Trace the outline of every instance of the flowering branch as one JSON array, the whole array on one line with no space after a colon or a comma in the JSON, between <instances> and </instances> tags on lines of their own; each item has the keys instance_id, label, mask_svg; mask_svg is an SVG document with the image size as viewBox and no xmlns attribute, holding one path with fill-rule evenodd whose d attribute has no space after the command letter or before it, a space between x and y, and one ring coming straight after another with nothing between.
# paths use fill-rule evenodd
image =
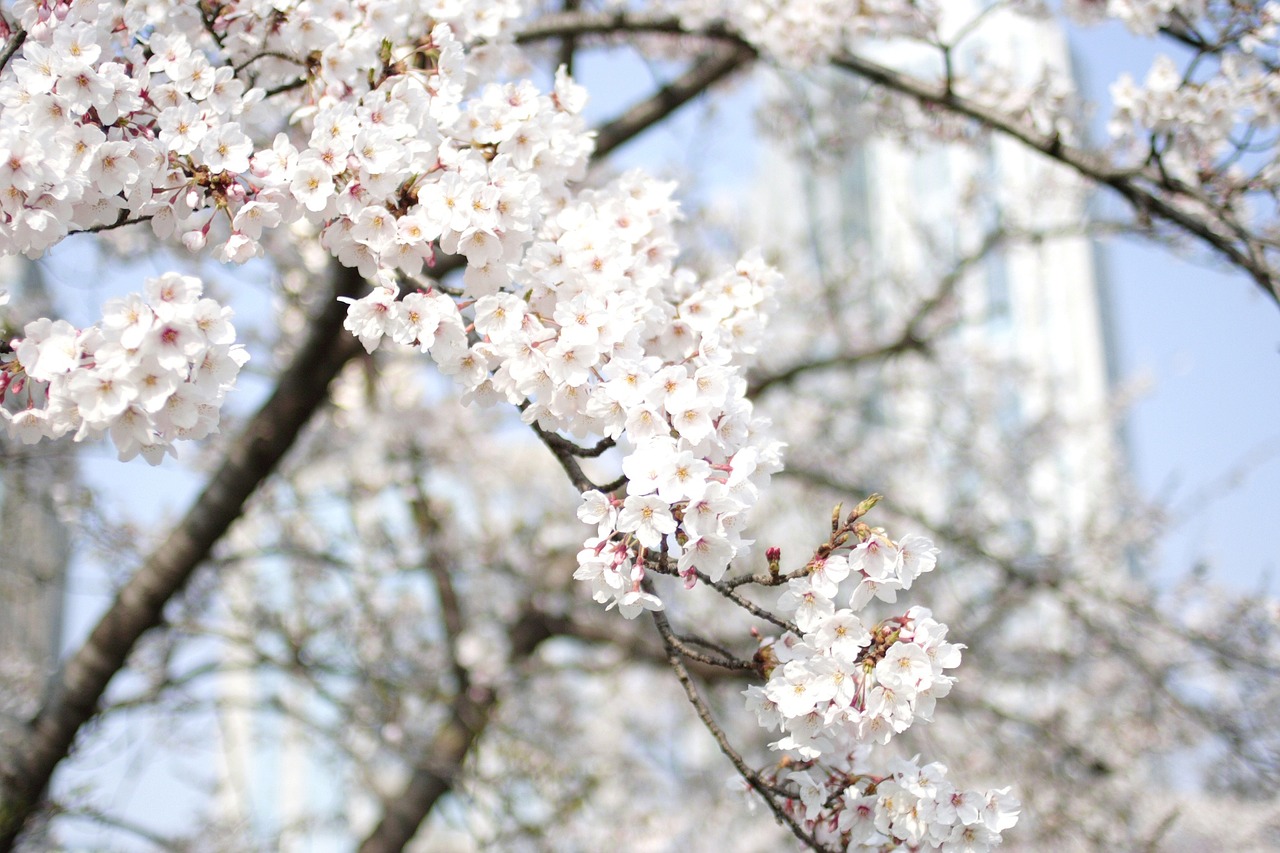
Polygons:
<instances>
[{"instance_id":1,"label":"flowering branch","mask_svg":"<svg viewBox=\"0 0 1280 853\"><path fill-rule=\"evenodd\" d=\"M1066 143L1059 134L1040 132L972 99L958 95L946 86L935 86L855 54L843 54L833 58L833 64L874 83L967 118L1018 141L1071 168L1084 177L1110 188L1124 198L1139 216L1162 219L1195 237L1247 273L1271 300L1280 305L1280 284L1264 253L1272 245L1249 233L1228 209L1161 171L1157 166L1135 170L1114 167L1101 156ZM1186 202L1204 208L1200 211L1187 208Z\"/></svg>"},{"instance_id":2,"label":"flowering branch","mask_svg":"<svg viewBox=\"0 0 1280 853\"><path fill-rule=\"evenodd\" d=\"M323 399L327 383L360 348L351 337L341 332L345 307L333 302L313 325L307 342L283 375L276 391L232 446L214 478L171 537L131 579L81 649L70 658L49 701L31 723L31 738L17 751L0 762L0 801L6 806L0 816L0 851L9 849L39 801L58 762L69 752L76 733L92 716L111 676L119 669L142 634L162 621L163 605L185 582L292 442L307 417ZM733 68L732 64L709 59L602 129L595 156L601 156L663 118ZM337 277L337 295L355 297L363 277L346 267ZM439 277L465 263L463 255L444 253L431 272ZM123 211L112 221L80 230L103 230L149 217L123 218ZM21 32L6 42L6 60L23 45ZM576 465L561 449L557 454ZM575 480L585 489L589 480Z\"/></svg>"}]
</instances>

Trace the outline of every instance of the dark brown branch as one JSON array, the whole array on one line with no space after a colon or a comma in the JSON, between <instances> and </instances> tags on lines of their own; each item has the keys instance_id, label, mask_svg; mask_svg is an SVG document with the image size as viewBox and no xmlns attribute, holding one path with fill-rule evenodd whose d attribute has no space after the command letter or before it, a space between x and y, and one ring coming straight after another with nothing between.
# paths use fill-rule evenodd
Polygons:
<instances>
[{"instance_id":1,"label":"dark brown branch","mask_svg":"<svg viewBox=\"0 0 1280 853\"><path fill-rule=\"evenodd\" d=\"M16 28L13 33L5 43L3 49L0 49L0 72L4 69L10 60L16 53L24 42L27 36L27 32L20 28Z\"/></svg>"},{"instance_id":2,"label":"dark brown branch","mask_svg":"<svg viewBox=\"0 0 1280 853\"><path fill-rule=\"evenodd\" d=\"M530 425L535 433L551 451L561 465L572 484L581 492L586 492L599 487L585 475L573 452L569 447L577 447L556 434L544 430L535 422Z\"/></svg>"},{"instance_id":3,"label":"dark brown branch","mask_svg":"<svg viewBox=\"0 0 1280 853\"><path fill-rule=\"evenodd\" d=\"M580 458L594 458L599 456L616 445L616 440L608 437L602 439L590 448L584 448L554 433L542 432L541 437L548 446L563 451Z\"/></svg>"},{"instance_id":4,"label":"dark brown branch","mask_svg":"<svg viewBox=\"0 0 1280 853\"><path fill-rule=\"evenodd\" d=\"M419 477L415 477L415 490L411 503L420 543L427 549L425 568L435 585L441 618L445 631L446 646L459 693L465 693L470 683L470 675L458 656L458 643L465 629L462 605L453 582L450 565L450 557L442 541L442 525L436 509L428 497Z\"/></svg>"},{"instance_id":5,"label":"dark brown branch","mask_svg":"<svg viewBox=\"0 0 1280 853\"><path fill-rule=\"evenodd\" d=\"M296 78L296 79L282 83L265 91L264 98L271 98L275 96L302 88L309 82L307 78Z\"/></svg>"},{"instance_id":6,"label":"dark brown branch","mask_svg":"<svg viewBox=\"0 0 1280 853\"><path fill-rule=\"evenodd\" d=\"M723 581L713 582L708 575L699 570L695 570L695 574L699 581L741 608L756 616L769 622L782 629L800 635L804 634L795 625L752 602L736 590L737 585L729 581ZM650 570L663 574L676 574L675 568L664 571L656 565L651 565Z\"/></svg>"},{"instance_id":7,"label":"dark brown branch","mask_svg":"<svg viewBox=\"0 0 1280 853\"><path fill-rule=\"evenodd\" d=\"M440 797L452 789L466 756L487 725L497 698L490 688L460 692L451 705L449 719L441 726L426 751L423 759L414 770L407 786L396 796L384 802L383 816L372 832L364 839L359 848L360 853L397 853L407 845Z\"/></svg>"},{"instance_id":8,"label":"dark brown branch","mask_svg":"<svg viewBox=\"0 0 1280 853\"><path fill-rule=\"evenodd\" d=\"M618 12L569 12L542 16L524 26L516 36L517 43L524 44L567 37L588 35L611 36L640 33L664 34L675 36L692 36L717 41L731 41L751 51L747 42L717 21L697 30L689 30L675 17L665 13L616 11Z\"/></svg>"},{"instance_id":9,"label":"dark brown branch","mask_svg":"<svg viewBox=\"0 0 1280 853\"><path fill-rule=\"evenodd\" d=\"M755 377L748 387L747 397L754 399L762 393L775 387L790 385L801 376L830 369L846 369L866 364L881 362L908 353L926 353L929 345L925 339L916 336L914 326L908 326L895 340L881 345L853 352L801 362L771 374Z\"/></svg>"},{"instance_id":10,"label":"dark brown branch","mask_svg":"<svg viewBox=\"0 0 1280 853\"><path fill-rule=\"evenodd\" d=\"M130 225L137 224L145 221L149 221L152 217L149 215L134 217L129 217L122 211L115 222L97 225L71 232L72 233L99 233Z\"/></svg>"},{"instance_id":11,"label":"dark brown branch","mask_svg":"<svg viewBox=\"0 0 1280 853\"><path fill-rule=\"evenodd\" d=\"M681 76L661 88L652 96L630 108L627 112L605 125L598 132L596 143L596 156L604 156L663 119L716 83L749 64L754 58L754 54L746 48L735 47L716 52L698 62Z\"/></svg>"},{"instance_id":12,"label":"dark brown branch","mask_svg":"<svg viewBox=\"0 0 1280 853\"><path fill-rule=\"evenodd\" d=\"M682 657L711 667L715 667L744 672L754 672L756 668L752 662L734 657L730 653L714 644L699 638L672 635L671 641L680 653ZM714 649L716 655L710 655L693 648L694 644Z\"/></svg>"},{"instance_id":13,"label":"dark brown branch","mask_svg":"<svg viewBox=\"0 0 1280 853\"><path fill-rule=\"evenodd\" d=\"M578 40L577 35L569 35L562 38L558 54L558 64L566 68L566 73L572 76L574 72L574 63ZM567 13L577 12L581 4L580 0L564 0L563 11Z\"/></svg>"},{"instance_id":14,"label":"dark brown branch","mask_svg":"<svg viewBox=\"0 0 1280 853\"><path fill-rule=\"evenodd\" d=\"M232 70L237 75L252 64L262 59L268 58L272 58L306 67L306 60L291 56L282 52L273 50L266 50L252 56L236 65L232 66Z\"/></svg>"}]
</instances>

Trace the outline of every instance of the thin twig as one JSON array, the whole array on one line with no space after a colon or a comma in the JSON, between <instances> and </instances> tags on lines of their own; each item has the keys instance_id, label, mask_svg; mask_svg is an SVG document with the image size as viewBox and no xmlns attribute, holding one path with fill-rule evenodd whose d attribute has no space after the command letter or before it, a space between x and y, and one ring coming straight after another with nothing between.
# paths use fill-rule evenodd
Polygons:
<instances>
[{"instance_id":1,"label":"thin twig","mask_svg":"<svg viewBox=\"0 0 1280 853\"><path fill-rule=\"evenodd\" d=\"M701 583L713 589L718 593L738 606L786 631L790 631L798 635L804 634L798 627L755 604L738 593L731 584L724 581L713 582L704 572L695 569L695 575ZM651 570L660 574L677 575L676 569L665 568L655 564L650 566Z\"/></svg>"},{"instance_id":2,"label":"thin twig","mask_svg":"<svg viewBox=\"0 0 1280 853\"><path fill-rule=\"evenodd\" d=\"M652 618L664 644L668 662L700 719L719 747L742 777L763 799L778 820L790 829L795 836L811 849L818 851L827 850L790 815L778 801L757 772L747 765L740 753L732 746L723 730L717 723L682 660L681 644L674 633L664 611L652 611Z\"/></svg>"},{"instance_id":3,"label":"thin twig","mask_svg":"<svg viewBox=\"0 0 1280 853\"><path fill-rule=\"evenodd\" d=\"M738 671L753 672L757 669L752 662L737 658L730 653L716 645L696 637L685 637L673 635L672 639L683 657L708 665ZM705 646L713 649L719 654L709 655L698 651L690 646L695 644Z\"/></svg>"}]
</instances>

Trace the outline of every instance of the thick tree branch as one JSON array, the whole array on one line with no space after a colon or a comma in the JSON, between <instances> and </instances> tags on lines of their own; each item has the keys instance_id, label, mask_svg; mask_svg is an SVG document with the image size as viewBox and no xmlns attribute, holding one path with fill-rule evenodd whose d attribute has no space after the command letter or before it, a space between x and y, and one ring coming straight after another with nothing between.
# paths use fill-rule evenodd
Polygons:
<instances>
[{"instance_id":1,"label":"thick tree branch","mask_svg":"<svg viewBox=\"0 0 1280 853\"><path fill-rule=\"evenodd\" d=\"M674 16L661 12L602 12L580 11L541 16L523 27L515 38L518 43L524 44L576 36L617 36L640 33L698 37L719 41L731 41L748 50L753 50L748 43L720 22L711 22L695 31L687 28Z\"/></svg>"},{"instance_id":2,"label":"thick tree branch","mask_svg":"<svg viewBox=\"0 0 1280 853\"><path fill-rule=\"evenodd\" d=\"M20 28L16 28L4 44L3 48L0 48L0 72L4 69L10 60L16 53L24 42L27 36L27 32Z\"/></svg>"},{"instance_id":3,"label":"thick tree branch","mask_svg":"<svg viewBox=\"0 0 1280 853\"><path fill-rule=\"evenodd\" d=\"M467 754L483 732L496 701L496 696L490 688L476 688L459 694L451 705L449 718L439 729L403 791L384 803L384 813L379 822L358 848L361 853L398 853L413 837L439 798L452 789Z\"/></svg>"},{"instance_id":4,"label":"thick tree branch","mask_svg":"<svg viewBox=\"0 0 1280 853\"><path fill-rule=\"evenodd\" d=\"M424 566L435 586L441 619L445 632L445 641L458 692L466 693L470 685L470 674L462 663L458 653L458 646L465 629L463 607L452 578L451 568L452 562L442 540L442 523L420 480L416 480L412 508L419 539L428 548Z\"/></svg>"},{"instance_id":5,"label":"thick tree branch","mask_svg":"<svg viewBox=\"0 0 1280 853\"><path fill-rule=\"evenodd\" d=\"M574 63L578 40L577 36L569 35L562 40L558 54L558 64L565 67L566 73L572 76L574 72ZM563 10L568 13L579 11L581 4L580 0L564 0Z\"/></svg>"}]
</instances>

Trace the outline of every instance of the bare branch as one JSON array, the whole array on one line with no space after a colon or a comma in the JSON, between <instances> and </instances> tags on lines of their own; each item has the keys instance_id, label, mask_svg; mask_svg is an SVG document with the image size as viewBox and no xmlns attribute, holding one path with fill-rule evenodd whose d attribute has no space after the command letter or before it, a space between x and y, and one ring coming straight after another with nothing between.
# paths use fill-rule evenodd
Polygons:
<instances>
[{"instance_id":1,"label":"bare branch","mask_svg":"<svg viewBox=\"0 0 1280 853\"><path fill-rule=\"evenodd\" d=\"M673 631L665 613L659 610L652 613L653 620L666 648L668 662L699 717L722 751L745 781L758 792L778 820L790 829L792 833L808 847L817 851L823 851L827 849L815 839L780 805L769 787L755 770L748 766L742 756L729 742L727 736L715 720L683 662L680 642Z\"/></svg>"},{"instance_id":2,"label":"bare branch","mask_svg":"<svg viewBox=\"0 0 1280 853\"><path fill-rule=\"evenodd\" d=\"M923 328L931 316L948 303L964 276L992 253L1014 239L1040 240L1046 237L1045 233L1022 234L1006 229L998 229L988 233L974 251L957 260L950 270L940 279L932 294L917 305L899 334L889 342L862 350L801 362L771 374L752 377L747 395L752 398L776 386L789 385L802 375L823 370L854 367L871 362L878 362L911 352L926 353L930 350L930 337ZM1077 227L1070 233L1081 233Z\"/></svg>"},{"instance_id":3,"label":"bare branch","mask_svg":"<svg viewBox=\"0 0 1280 853\"><path fill-rule=\"evenodd\" d=\"M384 802L383 817L358 848L361 853L398 853L413 837L440 797L452 789L467 755L487 724L497 698L491 689L483 688L459 693L450 707L450 717L440 728L415 769L407 786L396 796Z\"/></svg>"},{"instance_id":4,"label":"bare branch","mask_svg":"<svg viewBox=\"0 0 1280 853\"><path fill-rule=\"evenodd\" d=\"M568 35L562 41L558 53L558 64L566 68L566 73L572 76L574 71L574 61L579 38L574 35ZM581 4L580 0L564 0L563 10L568 13L579 11Z\"/></svg>"},{"instance_id":5,"label":"bare branch","mask_svg":"<svg viewBox=\"0 0 1280 853\"><path fill-rule=\"evenodd\" d=\"M716 83L748 65L754 58L754 54L741 46L715 52L699 61L687 72L657 91L654 95L630 108L622 115L602 127L597 135L596 150L597 156L604 156L660 121Z\"/></svg>"},{"instance_id":6,"label":"bare branch","mask_svg":"<svg viewBox=\"0 0 1280 853\"><path fill-rule=\"evenodd\" d=\"M763 608L746 598L735 589L739 585L728 581L713 582L704 572L695 569L694 573L700 583L713 589L719 594L748 612L786 631L790 631L799 635L803 633L795 625ZM648 568L656 573L675 576L677 572L676 568L664 567L656 563L651 563Z\"/></svg>"},{"instance_id":7,"label":"bare branch","mask_svg":"<svg viewBox=\"0 0 1280 853\"><path fill-rule=\"evenodd\" d=\"M498 702L498 694L492 688L474 686L459 691L451 705L449 719L443 723L416 766L408 783L402 792L384 803L383 817L358 849L361 853L397 853L410 841L441 796L452 789L472 748L483 733ZM543 641L559 633L560 623L555 618L529 610L509 630L512 663L516 664L528 658Z\"/></svg>"},{"instance_id":8,"label":"bare branch","mask_svg":"<svg viewBox=\"0 0 1280 853\"><path fill-rule=\"evenodd\" d=\"M427 549L425 567L435 586L445 633L447 649L459 693L465 693L470 686L470 674L462 664L458 652L459 640L465 629L461 602L458 596L451 576L449 556L441 541L442 531L440 521L419 480L411 503L419 537Z\"/></svg>"},{"instance_id":9,"label":"bare branch","mask_svg":"<svg viewBox=\"0 0 1280 853\"><path fill-rule=\"evenodd\" d=\"M570 481L579 492L584 492L600 488L586 476L577 460L576 455L571 448L577 447L556 434L545 431L535 422L530 425L535 433L551 451L563 468Z\"/></svg>"}]
</instances>

